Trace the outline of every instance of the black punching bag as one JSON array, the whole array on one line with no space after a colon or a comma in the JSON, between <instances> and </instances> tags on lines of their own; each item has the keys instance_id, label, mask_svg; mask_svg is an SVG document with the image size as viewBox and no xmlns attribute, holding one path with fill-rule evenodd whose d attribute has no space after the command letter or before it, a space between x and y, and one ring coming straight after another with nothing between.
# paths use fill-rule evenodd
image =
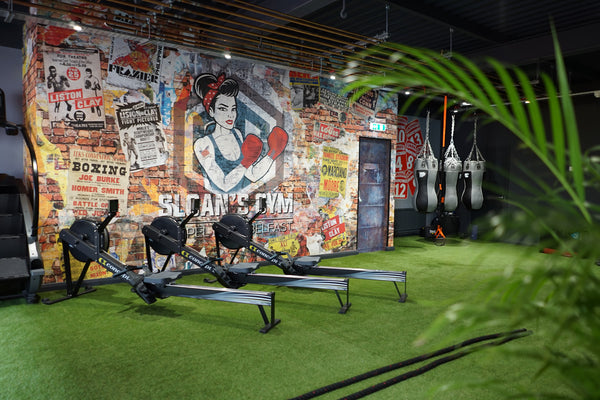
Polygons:
<instances>
[{"instance_id":1,"label":"black punching bag","mask_svg":"<svg viewBox=\"0 0 600 400\"><path fill-rule=\"evenodd\" d=\"M436 184L438 169L438 160L434 158L423 159L417 158L415 168L414 174L416 181L416 190L414 198L414 208L418 211L424 213L433 212L437 206L437 201Z\"/></svg>"},{"instance_id":2,"label":"black punching bag","mask_svg":"<svg viewBox=\"0 0 600 400\"><path fill-rule=\"evenodd\" d=\"M438 159L434 156L429 139L429 122L430 114L428 110L426 120L426 137L422 147L416 159L414 173L416 190L413 202L414 209L422 213L426 213L433 212L437 207L437 198L436 185L438 170Z\"/></svg>"}]
</instances>

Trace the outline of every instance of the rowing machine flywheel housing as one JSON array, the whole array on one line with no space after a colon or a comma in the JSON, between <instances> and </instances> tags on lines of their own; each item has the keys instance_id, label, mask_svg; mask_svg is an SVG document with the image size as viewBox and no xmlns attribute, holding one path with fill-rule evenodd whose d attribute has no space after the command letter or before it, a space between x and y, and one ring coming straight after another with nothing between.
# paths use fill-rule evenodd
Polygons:
<instances>
[{"instance_id":1,"label":"rowing machine flywheel housing","mask_svg":"<svg viewBox=\"0 0 600 400\"><path fill-rule=\"evenodd\" d=\"M249 239L251 239L253 235L253 230L252 226L246 218L240 215L236 214L227 214L221 218L220 223L229 227L230 229L235 231ZM245 243L241 243L238 241L236 241L234 237L230 237L218 235L218 239L223 245L229 249L239 249L245 246Z\"/></svg>"},{"instance_id":2,"label":"rowing machine flywheel housing","mask_svg":"<svg viewBox=\"0 0 600 400\"><path fill-rule=\"evenodd\" d=\"M74 222L69 229L73 233L80 237L83 240L95 246L99 243L99 250L108 251L110 239L109 234L105 229L102 233L98 231L98 224L94 221L83 219L81 219ZM88 255L74 247L73 246L70 250L73 257L79 261L86 262L90 259Z\"/></svg>"},{"instance_id":3,"label":"rowing machine flywheel housing","mask_svg":"<svg viewBox=\"0 0 600 400\"><path fill-rule=\"evenodd\" d=\"M181 244L185 244L187 240L187 233L185 229L181 227L177 221L171 217L167 216L162 216L154 219L150 225L160 231L162 235L168 236L176 240L180 241ZM172 251L168 244L165 244L158 241L150 240L150 247L157 253L163 255L169 255Z\"/></svg>"}]
</instances>

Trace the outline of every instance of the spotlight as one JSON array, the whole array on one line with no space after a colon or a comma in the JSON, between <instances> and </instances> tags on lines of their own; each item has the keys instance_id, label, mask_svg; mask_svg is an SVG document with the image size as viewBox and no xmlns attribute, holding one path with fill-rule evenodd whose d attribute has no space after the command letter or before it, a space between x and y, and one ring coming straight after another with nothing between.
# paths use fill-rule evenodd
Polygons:
<instances>
[{"instance_id":1,"label":"spotlight","mask_svg":"<svg viewBox=\"0 0 600 400\"><path fill-rule=\"evenodd\" d=\"M223 56L224 56L225 59L231 59L231 54L227 51L226 51Z\"/></svg>"},{"instance_id":2,"label":"spotlight","mask_svg":"<svg viewBox=\"0 0 600 400\"><path fill-rule=\"evenodd\" d=\"M82 31L82 27L80 25L76 24L75 23L72 27L75 31L80 32L78 31Z\"/></svg>"}]
</instances>

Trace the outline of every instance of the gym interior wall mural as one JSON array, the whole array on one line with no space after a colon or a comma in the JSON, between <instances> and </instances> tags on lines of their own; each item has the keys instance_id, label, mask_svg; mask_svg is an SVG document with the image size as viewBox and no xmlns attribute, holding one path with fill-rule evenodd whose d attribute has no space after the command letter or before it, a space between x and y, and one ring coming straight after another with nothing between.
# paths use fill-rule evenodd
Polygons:
<instances>
[{"instance_id":1,"label":"gym interior wall mural","mask_svg":"<svg viewBox=\"0 0 600 400\"><path fill-rule=\"evenodd\" d=\"M129 264L141 264L145 258L144 239L141 229L159 215L182 217L189 213L194 199L199 199L200 213L187 224L188 244L207 256L216 254L212 224L229 212L251 217L258 211L259 200L266 199L266 212L254 224L255 239L274 250L299 256L356 250L359 137L390 139L394 155L397 135L397 100L374 90L364 95L357 103L350 104L342 82L321 77L314 73L210 56L188 49L168 47L137 39L79 32L35 23L27 27L24 87L27 98L26 122L37 139L41 187L40 236L46 272L45 283L63 281L63 251L57 234L79 218L98 218L106 212L108 199L119 198L119 213L110 227L110 254ZM391 197L387 246L393 246L393 196ZM101 278L109 275L103 268L90 267L87 278ZM369 131L369 121L388 124L385 132ZM172 268L190 268L182 260L172 261ZM240 261L255 260L252 254L239 253ZM394 156L389 173L394 176Z\"/></svg>"}]
</instances>

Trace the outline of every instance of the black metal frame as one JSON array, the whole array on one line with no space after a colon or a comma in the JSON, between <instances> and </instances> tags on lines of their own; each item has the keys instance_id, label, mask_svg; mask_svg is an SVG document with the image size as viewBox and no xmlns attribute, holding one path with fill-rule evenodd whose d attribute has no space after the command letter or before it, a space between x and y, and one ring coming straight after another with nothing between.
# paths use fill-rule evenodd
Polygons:
<instances>
[{"instance_id":1,"label":"black metal frame","mask_svg":"<svg viewBox=\"0 0 600 400\"><path fill-rule=\"evenodd\" d=\"M219 221L213 224L217 246L217 256L220 257L220 244L224 242L235 244L235 250L234 259L239 249L243 247L260 257L282 269L286 274L327 276L369 280L392 281L399 297L399 302L403 303L407 300L406 283L406 271L392 271L352 268L329 267L316 265L320 262L320 257L314 256L305 256L294 259L284 252L278 252L272 251L254 241L253 238L240 233L239 227L227 225ZM266 211L264 204L261 204L260 210L247 222L250 226L255 219ZM404 283L404 290L402 294L396 282ZM252 232L251 226L244 231Z\"/></svg>"},{"instance_id":2,"label":"black metal frame","mask_svg":"<svg viewBox=\"0 0 600 400\"><path fill-rule=\"evenodd\" d=\"M204 271L209 272L224 286L230 288L237 288L246 284L253 284L270 285L334 291L340 305L339 313L345 314L351 305L349 301L349 279L327 278L321 278L295 275L267 274L253 273L258 267L258 263L244 263L231 266L225 266L221 265L222 258L208 258L201 255L194 249L185 244L185 225L198 211L198 201L193 204L191 213L179 223L174 218L165 216L159 217L152 223L158 225L169 226L169 229L159 229L151 224L143 227L141 232L145 235L147 264L152 270L152 259L150 249L159 250L159 253L168 256L160 271L164 270L172 255L176 254L191 262ZM341 297L339 291L346 291L345 303ZM161 224L156 224L160 220Z\"/></svg>"},{"instance_id":3,"label":"black metal frame","mask_svg":"<svg viewBox=\"0 0 600 400\"><path fill-rule=\"evenodd\" d=\"M5 100L4 93L0 88L0 127L4 128L7 135L14 136L21 135L25 141L31 161L31 193L27 193L27 186L25 185L25 194L21 198L21 205L26 225L29 221L31 226L27 226L28 259L30 276L28 285L24 292L26 298L28 303L34 303L38 301L39 297L37 293L41 285L44 272L43 264L38 243L39 196L39 176L37 159L34 146L24 125L7 121L5 111ZM24 199L29 197L30 205L24 203Z\"/></svg>"},{"instance_id":4,"label":"black metal frame","mask_svg":"<svg viewBox=\"0 0 600 400\"><path fill-rule=\"evenodd\" d=\"M110 200L110 213L100 224L90 221L94 228L87 234L82 234L69 228L62 230L59 235L63 245L67 293L64 297L55 300L43 299L44 304L53 304L92 292L95 288L86 288L82 293L80 290L86 273L92 261L96 262L117 277L130 284L134 292L149 304L155 303L158 298L163 299L171 296L230 302L257 305L265 325L260 329L260 333L266 333L281 321L275 318L275 292L250 291L226 288L217 288L175 284L175 280L181 276L181 272L173 272L165 271L145 276L134 272L138 267L125 265L102 249L102 237L105 227L116 214L118 207L117 200ZM75 255L79 256L78 260L86 262L75 284L72 279L70 258ZM270 318L265 311L263 306L271 306Z\"/></svg>"}]
</instances>

